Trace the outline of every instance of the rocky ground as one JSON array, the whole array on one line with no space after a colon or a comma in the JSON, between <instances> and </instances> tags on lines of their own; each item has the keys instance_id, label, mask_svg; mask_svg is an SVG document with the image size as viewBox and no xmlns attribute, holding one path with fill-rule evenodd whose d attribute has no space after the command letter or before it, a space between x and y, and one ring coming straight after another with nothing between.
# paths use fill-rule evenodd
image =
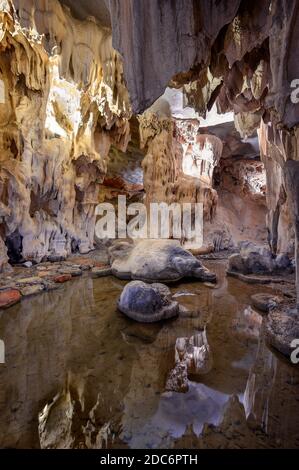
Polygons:
<instances>
[{"instance_id":1,"label":"rocky ground","mask_svg":"<svg viewBox=\"0 0 299 470\"><path fill-rule=\"evenodd\" d=\"M70 281L74 278L81 276L86 273L92 276L97 277L101 275L107 275L111 272L106 253L102 251L94 251L88 255L72 256L65 260L53 262L43 262L39 264L25 263L25 264L12 267L9 273L0 277L0 308L7 308L19 302L22 298L39 294L43 292L58 289L60 285Z\"/></svg>"}]
</instances>

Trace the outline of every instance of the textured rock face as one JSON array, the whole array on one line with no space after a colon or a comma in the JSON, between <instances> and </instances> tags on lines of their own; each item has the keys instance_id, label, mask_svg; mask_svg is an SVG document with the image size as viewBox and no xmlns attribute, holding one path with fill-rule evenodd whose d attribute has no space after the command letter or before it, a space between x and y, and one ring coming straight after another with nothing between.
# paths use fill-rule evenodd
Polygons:
<instances>
[{"instance_id":1,"label":"textured rock face","mask_svg":"<svg viewBox=\"0 0 299 470\"><path fill-rule=\"evenodd\" d=\"M158 97L162 95L169 81L178 73L187 72L195 65L204 64L208 61L212 44L223 26L232 21L240 4L240 0L224 1L206 1L196 2L189 0L164 1L154 0L150 2L146 0L111 0L110 7L113 30L113 43L115 48L120 51L124 59L125 73L134 112L145 111ZM213 87L208 84L209 94L213 93Z\"/></svg>"},{"instance_id":2,"label":"textured rock face","mask_svg":"<svg viewBox=\"0 0 299 470\"><path fill-rule=\"evenodd\" d=\"M110 31L93 20L80 21L75 18L55 0L45 3L41 1L16 1L1 2L0 20L2 24L1 34L0 77L1 98L0 105L0 234L16 257L40 261L44 256L55 255L66 256L74 249L86 252L93 248L94 225L95 221L94 209L98 201L99 183L103 181L105 175L109 150L112 143L123 151L128 143L129 129L127 118L130 114L127 92L122 79L122 66L119 56L112 48ZM2 240L0 246L0 267L7 262Z\"/></svg>"},{"instance_id":3,"label":"textured rock face","mask_svg":"<svg viewBox=\"0 0 299 470\"><path fill-rule=\"evenodd\" d=\"M299 77L299 66L294 54L289 54L290 49L296 51L296 42L298 38L298 6L295 0L289 2L285 0L244 2L236 1L210 1L194 2L190 0L165 1L153 0L150 4L145 0L111 0L110 5L114 35L113 40L115 48L121 52L124 59L124 69L134 111L143 111L160 96L171 79L176 75L181 74L175 81L186 84L185 93L200 110L206 110L209 102L215 100L215 88L220 95L223 109L232 104L237 113L259 111L267 94L266 109L276 108L280 118L290 126L297 124L299 117L299 110L289 100L291 92L290 81ZM239 122L246 120L246 116L239 114ZM220 87L217 79L224 82ZM253 117L250 123L254 125Z\"/></svg>"},{"instance_id":4,"label":"textured rock face","mask_svg":"<svg viewBox=\"0 0 299 470\"><path fill-rule=\"evenodd\" d=\"M180 120L174 119L161 110L163 106L163 101L158 100L154 107L140 117L140 126L141 146L145 151L145 157L142 164L144 175L144 189L146 193L146 204L153 202L180 203L203 203L204 218L207 222L213 219L218 199L217 193L212 187L212 181L213 171L221 156L223 147L221 140L216 136L199 133L199 120Z\"/></svg>"},{"instance_id":5,"label":"textured rock face","mask_svg":"<svg viewBox=\"0 0 299 470\"><path fill-rule=\"evenodd\" d=\"M196 119L179 119L169 116L169 103L164 96L139 118L140 123L141 145L144 149L145 155L142 166L144 171L144 187L147 202L188 203L203 203L204 215L204 242L206 246L213 246L216 251L234 247L241 240L250 239L254 241L266 242L267 234L265 221L266 215L266 177L263 163L259 159L259 152L256 133L251 142L243 142L236 130L233 123L229 121L216 125L209 124L217 122L217 114L209 113L206 120ZM226 119L231 119L229 115Z\"/></svg>"}]
</instances>

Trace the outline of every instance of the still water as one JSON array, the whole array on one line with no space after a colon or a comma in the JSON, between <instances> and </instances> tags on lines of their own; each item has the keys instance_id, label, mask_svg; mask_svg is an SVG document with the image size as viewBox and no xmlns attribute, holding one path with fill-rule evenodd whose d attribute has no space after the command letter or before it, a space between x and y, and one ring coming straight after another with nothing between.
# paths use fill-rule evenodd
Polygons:
<instances>
[{"instance_id":1,"label":"still water","mask_svg":"<svg viewBox=\"0 0 299 470\"><path fill-rule=\"evenodd\" d=\"M225 277L225 261L209 262L207 266L217 272L219 281L215 289L197 283L184 283L170 288L178 301L200 312L193 318L180 318L153 325L141 325L129 320L116 310L116 303L125 283L110 277L94 280L86 276L61 286L59 290L26 299L20 304L0 313L0 339L5 340L6 364L0 366L0 448L102 448L236 447L299 447L299 369L268 348L263 337L263 319L250 305L250 295L271 290L264 286L246 285L238 280ZM177 338L192 336L204 328L207 330L208 341L213 355L213 369L206 375L190 379L188 393L165 392L166 379L174 364L174 347Z\"/></svg>"}]
</instances>

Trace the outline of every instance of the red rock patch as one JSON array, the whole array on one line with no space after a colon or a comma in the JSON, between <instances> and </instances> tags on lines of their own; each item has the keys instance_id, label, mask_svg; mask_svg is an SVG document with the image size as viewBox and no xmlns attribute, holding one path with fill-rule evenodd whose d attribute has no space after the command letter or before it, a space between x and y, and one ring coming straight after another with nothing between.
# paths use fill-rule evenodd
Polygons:
<instances>
[{"instance_id":1,"label":"red rock patch","mask_svg":"<svg viewBox=\"0 0 299 470\"><path fill-rule=\"evenodd\" d=\"M72 276L68 274L64 274L66 275L60 275L54 278L54 282L57 283L64 283L70 281L72 278Z\"/></svg>"},{"instance_id":2,"label":"red rock patch","mask_svg":"<svg viewBox=\"0 0 299 470\"><path fill-rule=\"evenodd\" d=\"M0 308L8 308L14 305L20 301L22 296L21 297L21 293L17 290L15 289L11 289L6 291L0 292Z\"/></svg>"}]
</instances>

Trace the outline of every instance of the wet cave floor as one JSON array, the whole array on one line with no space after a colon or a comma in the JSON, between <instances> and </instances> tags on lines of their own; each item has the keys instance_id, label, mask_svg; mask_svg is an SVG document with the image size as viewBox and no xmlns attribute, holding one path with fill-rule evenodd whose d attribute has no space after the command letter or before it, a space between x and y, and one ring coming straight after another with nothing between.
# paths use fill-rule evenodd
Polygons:
<instances>
[{"instance_id":1,"label":"wet cave floor","mask_svg":"<svg viewBox=\"0 0 299 470\"><path fill-rule=\"evenodd\" d=\"M250 295L261 292L276 292L264 285L246 285L237 279L225 277L226 261L209 261L206 265L218 274L218 283L215 289L194 281L170 286L178 301L201 310L197 318L180 318L159 324L147 325L134 323L116 310L116 303L125 283L112 277L92 279L86 275L62 286L59 290L24 299L21 303L0 313L0 338L6 342L6 365L0 365L0 448L102 448L248 448L299 447L299 368L272 350L265 344L263 332L263 317L250 306ZM188 393L165 392L166 379L174 364L174 346L177 338L191 336L205 327L213 358L213 369L206 375L190 379Z\"/></svg>"}]
</instances>

